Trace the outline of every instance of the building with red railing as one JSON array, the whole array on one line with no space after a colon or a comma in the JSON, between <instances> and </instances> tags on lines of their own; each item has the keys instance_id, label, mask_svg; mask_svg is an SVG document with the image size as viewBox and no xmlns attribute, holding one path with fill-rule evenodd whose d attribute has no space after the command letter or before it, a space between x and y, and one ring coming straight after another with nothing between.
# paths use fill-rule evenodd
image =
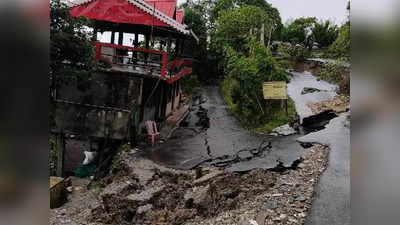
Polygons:
<instances>
[{"instance_id":1,"label":"building with red railing","mask_svg":"<svg viewBox=\"0 0 400 225\"><path fill-rule=\"evenodd\" d=\"M182 105L182 78L192 73L193 60L185 49L186 45L194 43L197 39L194 33L183 24L184 11L177 9L176 0L69 0L70 14L74 17L86 17L93 21L93 42L95 49L96 73L82 83L82 78L71 79L67 82L61 81L57 83L57 89L55 93L57 133L67 136L82 137L81 139L88 140L87 147L78 146L74 141L64 142L67 156L70 160L64 162L64 171L73 171L81 160L82 149L103 145L105 138L113 140L129 140L131 124L136 127L138 134L145 133L144 125L147 120L156 121L159 125L172 120L167 118L177 118L176 114L182 113L187 107Z\"/></svg>"}]
</instances>

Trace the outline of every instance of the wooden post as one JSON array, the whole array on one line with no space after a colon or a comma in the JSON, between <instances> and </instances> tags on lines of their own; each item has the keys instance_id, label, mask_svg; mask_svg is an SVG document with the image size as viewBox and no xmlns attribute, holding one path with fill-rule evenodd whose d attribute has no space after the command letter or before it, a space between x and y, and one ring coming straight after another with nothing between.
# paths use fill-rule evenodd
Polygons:
<instances>
[{"instance_id":1,"label":"wooden post","mask_svg":"<svg viewBox=\"0 0 400 225\"><path fill-rule=\"evenodd\" d=\"M93 42L97 41L97 36L98 30L96 26L93 28L93 33L92 40Z\"/></svg>"},{"instance_id":2,"label":"wooden post","mask_svg":"<svg viewBox=\"0 0 400 225\"><path fill-rule=\"evenodd\" d=\"M175 54L178 55L179 55L180 51L180 41L181 43L180 39L176 39Z\"/></svg>"},{"instance_id":3,"label":"wooden post","mask_svg":"<svg viewBox=\"0 0 400 225\"><path fill-rule=\"evenodd\" d=\"M139 45L139 34L137 33L135 33L135 40L136 44L135 47L138 47Z\"/></svg>"},{"instance_id":4,"label":"wooden post","mask_svg":"<svg viewBox=\"0 0 400 225\"><path fill-rule=\"evenodd\" d=\"M150 44L150 40L149 35L145 35L145 48L148 49L149 49Z\"/></svg>"},{"instance_id":5,"label":"wooden post","mask_svg":"<svg viewBox=\"0 0 400 225\"><path fill-rule=\"evenodd\" d=\"M169 54L171 50L171 45L172 41L171 40L171 36L169 36L167 42L167 53Z\"/></svg>"},{"instance_id":6,"label":"wooden post","mask_svg":"<svg viewBox=\"0 0 400 225\"><path fill-rule=\"evenodd\" d=\"M115 44L115 31L112 31L111 36L111 42L109 43L114 44Z\"/></svg>"},{"instance_id":7,"label":"wooden post","mask_svg":"<svg viewBox=\"0 0 400 225\"><path fill-rule=\"evenodd\" d=\"M145 48L148 49L149 49L150 39L149 35L145 35ZM147 53L145 53L145 60L147 65L148 61L150 61L149 54Z\"/></svg>"},{"instance_id":8,"label":"wooden post","mask_svg":"<svg viewBox=\"0 0 400 225\"><path fill-rule=\"evenodd\" d=\"M286 99L286 105L285 103L286 107L286 116L288 116L288 99Z\"/></svg>"},{"instance_id":9,"label":"wooden post","mask_svg":"<svg viewBox=\"0 0 400 225\"><path fill-rule=\"evenodd\" d=\"M119 45L123 45L123 32L119 31L118 35L119 33L118 38L118 43Z\"/></svg>"},{"instance_id":10,"label":"wooden post","mask_svg":"<svg viewBox=\"0 0 400 225\"><path fill-rule=\"evenodd\" d=\"M184 38L181 42L181 49L180 52L181 50L181 55L184 55L184 45L185 41Z\"/></svg>"},{"instance_id":11,"label":"wooden post","mask_svg":"<svg viewBox=\"0 0 400 225\"><path fill-rule=\"evenodd\" d=\"M64 134L62 133L60 134L58 134L56 138L57 159L57 170L56 172L58 177L62 177L63 175L64 162L65 148Z\"/></svg>"}]
</instances>

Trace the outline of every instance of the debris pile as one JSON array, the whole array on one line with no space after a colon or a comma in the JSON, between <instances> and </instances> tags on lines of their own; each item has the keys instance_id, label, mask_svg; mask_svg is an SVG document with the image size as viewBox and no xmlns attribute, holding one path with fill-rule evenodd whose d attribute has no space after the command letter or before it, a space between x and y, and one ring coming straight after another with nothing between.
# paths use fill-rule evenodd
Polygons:
<instances>
[{"instance_id":1,"label":"debris pile","mask_svg":"<svg viewBox=\"0 0 400 225\"><path fill-rule=\"evenodd\" d=\"M311 110L314 115L322 113L330 110L336 113L340 113L345 112L349 109L350 102L350 98L347 96L337 96L333 98L335 99L320 102L310 103L306 105L311 109Z\"/></svg>"},{"instance_id":2,"label":"debris pile","mask_svg":"<svg viewBox=\"0 0 400 225\"><path fill-rule=\"evenodd\" d=\"M76 221L76 224L123 224L158 225L174 225L185 224L189 225L210 224L216 225L225 224L248 224L251 219L260 224L302 224L311 204L314 188L319 175L324 169L326 157L326 152L323 146L316 145L303 155L304 160L298 166L297 170L287 170L282 173L259 169L242 174L232 173L226 173L216 167L204 167L189 171L183 171L171 169L158 165L149 160L127 154L122 156L121 164L125 169L118 175L112 177L98 195L99 199L96 204L86 210L76 211L73 215L68 212L74 208L62 208L64 215L72 215L68 219L61 217L63 221ZM51 224L63 224L57 217L53 217Z\"/></svg>"}]
</instances>

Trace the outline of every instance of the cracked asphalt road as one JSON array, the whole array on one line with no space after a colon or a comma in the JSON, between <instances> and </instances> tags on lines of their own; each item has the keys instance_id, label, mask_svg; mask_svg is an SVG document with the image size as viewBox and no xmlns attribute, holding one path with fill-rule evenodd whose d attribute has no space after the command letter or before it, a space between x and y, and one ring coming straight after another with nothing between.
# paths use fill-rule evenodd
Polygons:
<instances>
[{"instance_id":1,"label":"cracked asphalt road","mask_svg":"<svg viewBox=\"0 0 400 225\"><path fill-rule=\"evenodd\" d=\"M152 151L146 154L150 159L170 167L178 169L191 169L195 167L199 164L212 158L235 154L242 149L247 149L258 148L262 142L271 142L272 148L266 152L260 157L254 157L249 160L244 160L229 166L225 169L228 172L238 172L249 171L256 168L271 169L277 167L280 161L285 166L290 167L294 161L296 161L305 150L301 146L296 140L301 135L294 135L286 137L273 137L254 133L249 131L242 127L238 120L234 117L225 103L221 94L218 86L209 86L202 89L201 94L206 101L200 105L207 110L210 121L210 128L202 131L195 126L199 119L196 113L199 109L199 106L194 106L187 120L188 124L188 128L181 128L176 131L170 140L165 143L158 146ZM196 128L200 132L195 132Z\"/></svg>"}]
</instances>

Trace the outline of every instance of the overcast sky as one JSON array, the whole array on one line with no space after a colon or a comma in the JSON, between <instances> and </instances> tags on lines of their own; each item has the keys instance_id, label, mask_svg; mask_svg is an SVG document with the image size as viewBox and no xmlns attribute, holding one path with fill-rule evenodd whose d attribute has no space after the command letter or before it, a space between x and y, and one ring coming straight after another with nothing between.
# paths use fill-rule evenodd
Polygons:
<instances>
[{"instance_id":1,"label":"overcast sky","mask_svg":"<svg viewBox=\"0 0 400 225\"><path fill-rule=\"evenodd\" d=\"M282 22L285 23L288 19L293 18L304 17L316 17L322 19L330 19L339 25L346 21L346 12L347 0L266 0L272 5L279 10L282 18ZM178 4L187 1L185 0L178 0Z\"/></svg>"},{"instance_id":2,"label":"overcast sky","mask_svg":"<svg viewBox=\"0 0 400 225\"><path fill-rule=\"evenodd\" d=\"M329 19L333 21L337 24L341 24L346 21L347 15L346 7L347 5L347 0L266 0L272 5L279 10L282 18L282 22L285 23L288 19L292 18L294 19L300 17L316 17L319 19Z\"/></svg>"}]
</instances>

